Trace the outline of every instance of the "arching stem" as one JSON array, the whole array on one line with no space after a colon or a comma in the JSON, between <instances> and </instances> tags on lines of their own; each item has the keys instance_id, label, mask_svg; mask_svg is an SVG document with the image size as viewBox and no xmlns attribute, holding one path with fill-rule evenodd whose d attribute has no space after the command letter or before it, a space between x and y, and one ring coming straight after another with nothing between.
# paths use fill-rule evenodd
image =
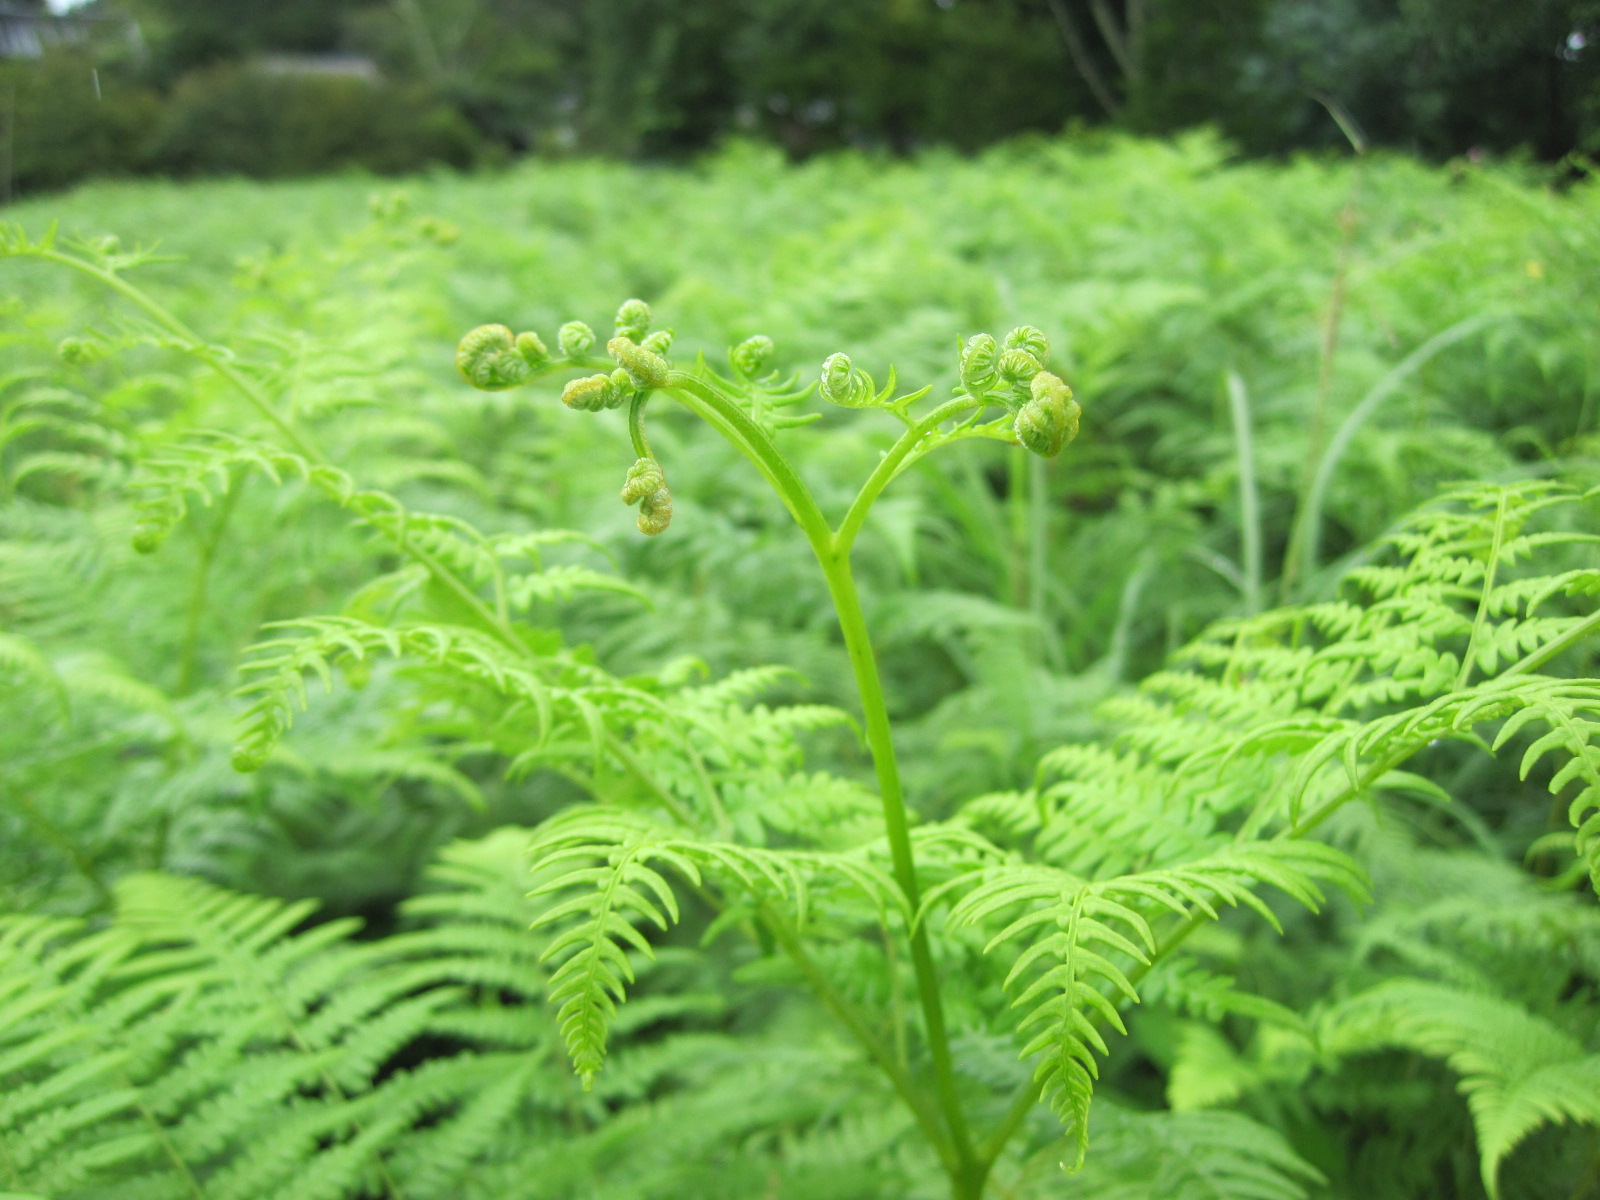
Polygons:
<instances>
[{"instance_id":1,"label":"arching stem","mask_svg":"<svg viewBox=\"0 0 1600 1200\"><path fill-rule=\"evenodd\" d=\"M628 413L628 429L633 448L638 458L653 458L644 430L643 421L643 412L649 396L649 392L641 392L634 395L630 401Z\"/></svg>"},{"instance_id":2,"label":"arching stem","mask_svg":"<svg viewBox=\"0 0 1600 1200\"><path fill-rule=\"evenodd\" d=\"M873 759L895 878L913 913L919 909L921 897L910 834L910 826L885 699L867 625L851 569L850 549L872 504L906 459L941 422L975 405L966 396L939 406L903 434L863 487L837 532L831 529L811 495L766 431L735 401L706 380L674 370L665 390L720 431L767 480L804 532L821 567L837 615L859 695L868 745ZM925 924L917 921L910 933L911 956L939 1106L948 1131L952 1161L948 1166L957 1200L978 1200L989 1165L977 1155L958 1095L938 979Z\"/></svg>"}]
</instances>

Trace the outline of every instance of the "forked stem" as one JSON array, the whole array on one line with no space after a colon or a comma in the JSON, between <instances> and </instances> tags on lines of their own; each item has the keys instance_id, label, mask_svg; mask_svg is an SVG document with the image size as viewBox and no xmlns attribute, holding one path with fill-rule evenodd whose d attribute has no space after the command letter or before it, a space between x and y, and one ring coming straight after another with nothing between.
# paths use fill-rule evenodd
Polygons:
<instances>
[{"instance_id":1,"label":"forked stem","mask_svg":"<svg viewBox=\"0 0 1600 1200\"><path fill-rule=\"evenodd\" d=\"M850 565L851 546L872 504L906 460L939 423L974 405L965 398L942 404L906 431L867 481L837 531L830 527L805 485L767 433L737 402L703 379L674 370L666 390L720 431L770 483L806 536L822 570L841 629L862 708L867 743L873 759L895 879L912 912L919 910L921 898L907 812L885 699L867 624ZM911 957L939 1108L948 1131L949 1146L945 1161L956 1200L980 1200L990 1163L977 1153L957 1091L939 984L925 923L915 922L910 932Z\"/></svg>"}]
</instances>

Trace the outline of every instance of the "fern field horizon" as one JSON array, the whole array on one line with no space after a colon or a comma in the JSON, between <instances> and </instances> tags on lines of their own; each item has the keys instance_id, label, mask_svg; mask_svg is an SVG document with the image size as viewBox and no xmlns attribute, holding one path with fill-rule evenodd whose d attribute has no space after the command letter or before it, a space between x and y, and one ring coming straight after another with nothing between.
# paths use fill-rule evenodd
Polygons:
<instances>
[{"instance_id":1,"label":"fern field horizon","mask_svg":"<svg viewBox=\"0 0 1600 1200\"><path fill-rule=\"evenodd\" d=\"M1398 156L1246 163L1204 133L1165 143L1102 135L1012 143L975 158L827 156L799 166L741 144L685 169L574 162L408 180L103 184L11 208L0 248L0 1197L51 1200L1142 1198L1229 1200L1600 1197L1600 564L1600 188L1509 163L1429 167Z\"/></svg>"}]
</instances>

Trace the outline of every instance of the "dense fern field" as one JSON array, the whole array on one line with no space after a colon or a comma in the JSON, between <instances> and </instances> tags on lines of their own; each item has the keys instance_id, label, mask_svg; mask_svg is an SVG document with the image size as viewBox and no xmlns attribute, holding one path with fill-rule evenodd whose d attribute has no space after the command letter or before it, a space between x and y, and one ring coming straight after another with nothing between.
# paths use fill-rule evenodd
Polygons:
<instances>
[{"instance_id":1,"label":"dense fern field","mask_svg":"<svg viewBox=\"0 0 1600 1200\"><path fill-rule=\"evenodd\" d=\"M1397 156L1240 165L1208 136L1166 143L1088 136L904 161L841 154L796 166L749 146L674 171L579 161L408 181L100 185L11 208L0 256L0 1197L51 1200L1139 1198L1257 1200L1600 1197L1600 456L1600 189L1510 165L1427 167Z\"/></svg>"}]
</instances>

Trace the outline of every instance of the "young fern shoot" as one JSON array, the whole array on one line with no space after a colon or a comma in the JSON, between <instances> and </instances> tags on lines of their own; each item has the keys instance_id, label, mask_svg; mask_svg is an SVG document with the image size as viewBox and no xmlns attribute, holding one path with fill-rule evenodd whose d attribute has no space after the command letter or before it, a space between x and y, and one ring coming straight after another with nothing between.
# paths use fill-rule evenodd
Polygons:
<instances>
[{"instance_id":1,"label":"young fern shoot","mask_svg":"<svg viewBox=\"0 0 1600 1200\"><path fill-rule=\"evenodd\" d=\"M626 470L622 501L639 505L638 528L648 536L662 534L672 521L671 497L662 467L650 450L644 427L645 408L656 392L678 401L721 433L769 483L803 532L825 577L852 667L879 789L884 829L896 884L907 912L918 913L922 906L921 886L888 713L870 637L851 568L851 549L874 503L896 476L937 447L976 436L1020 443L1045 458L1058 455L1077 434L1081 412L1067 383L1046 369L1050 349L1044 333L1028 325L1012 330L1001 343L989 334L974 335L960 352L960 385L953 397L916 416L911 409L930 389L897 394L894 372L882 389L843 352L825 360L817 390L825 401L845 409L881 408L905 427L837 525L829 522L773 437L788 421L778 415L774 396L761 405L761 372L772 349L770 338L754 337L729 351L732 380L705 370L685 373L668 363L671 331L648 332L652 314L644 301L630 298L619 307L606 349L618 365L613 371L570 380L560 395L565 406L588 413L628 406L628 427L636 462ZM958 1093L939 982L925 921L910 924L910 954L940 1117L931 1134L959 1196L979 1196L992 1161L976 1144ZM467 382L490 391L519 386L556 366L537 335L490 324L467 333L458 347L456 363ZM569 360L587 351L596 339L587 326L572 321L557 338ZM589 976L597 1005L621 996L621 981L597 960ZM564 1011L575 1021L582 1010L569 982L563 982ZM659 910L642 902L634 907L662 925ZM578 1063L587 1075L599 1064L585 1052ZM629 924L627 938L641 942Z\"/></svg>"},{"instance_id":2,"label":"young fern shoot","mask_svg":"<svg viewBox=\"0 0 1600 1200\"><path fill-rule=\"evenodd\" d=\"M1068 1132L1067 1169L1083 1165L1097 1066L1145 976L1227 906L1252 911L1276 929L1281 917L1260 893L1269 888L1315 912L1330 888L1364 899L1366 874L1346 852L1310 836L1344 806L1405 778L1400 766L1440 738L1475 739L1474 723L1501 721L1496 750L1534 722L1551 729L1529 748L1524 770L1552 751L1570 758L1550 785L1587 784L1570 808L1578 854L1600 863L1591 681L1551 680L1533 672L1595 627L1594 617L1532 617L1531 610L1558 592L1582 591L1590 576L1508 580L1516 558L1574 537L1519 534L1527 520L1572 496L1540 486L1458 489L1439 513L1423 513L1392 543L1406 564L1352 574L1367 600L1266 613L1203 638L1187 653L1192 666L1154 675L1139 697L1117 702L1131 717L1117 753L1063 746L1040 763L1040 783L1027 793L974 800L944 822L912 827L879 672L851 566L852 545L887 485L928 452L977 436L1019 444L1042 457L1059 454L1078 432L1080 410L1066 382L1047 370L1048 341L1033 327L971 338L960 351L960 384L951 398L914 412L930 389L898 393L893 375L882 389L843 352L825 360L815 392L839 408L881 409L903 427L842 516L830 522L775 439L806 390L764 375L771 342L755 338L730 351L731 377L672 367L669 337L648 332L647 306L628 300L606 347L617 367L566 384L566 406L591 413L626 406L635 462L627 469L621 499L641 505L640 530L659 535L671 519L665 472L645 439L644 410L658 392L707 420L768 481L806 538L825 579L851 665L877 781L882 836L921 1015L921 1055L902 1063L812 954L805 922L781 915L799 881L841 876L870 896L874 878L844 857L733 847L723 830L704 842L624 824L600 810L571 813L536 845L536 861L566 868L544 891L564 897L540 924L584 917L555 943L564 959L555 991L579 1069L588 1077L599 1068L605 1027L629 979L628 949L651 953L626 910L663 929L677 913L668 871L698 891L715 876L727 904L754 917L888 1078L940 1160L956 1200L979 1200L996 1165L1042 1099ZM1017 1032L1035 1071L980 1133L975 1102L958 1069L938 959L961 953L969 930L981 931L979 955L1010 948L1014 963L993 989L1016 992ZM493 388L527 382L553 367L536 337L490 326L463 339L460 362L467 379ZM587 350L593 334L567 325L562 347ZM1477 589L1439 590L1443 578L1482 581Z\"/></svg>"}]
</instances>

